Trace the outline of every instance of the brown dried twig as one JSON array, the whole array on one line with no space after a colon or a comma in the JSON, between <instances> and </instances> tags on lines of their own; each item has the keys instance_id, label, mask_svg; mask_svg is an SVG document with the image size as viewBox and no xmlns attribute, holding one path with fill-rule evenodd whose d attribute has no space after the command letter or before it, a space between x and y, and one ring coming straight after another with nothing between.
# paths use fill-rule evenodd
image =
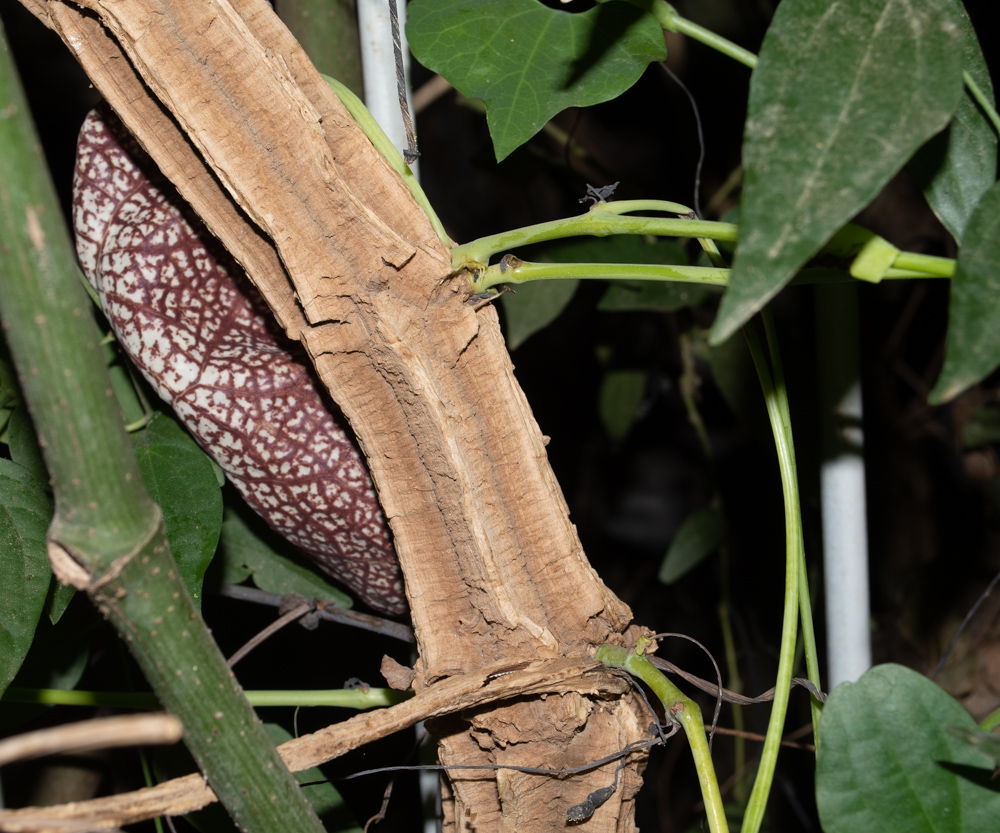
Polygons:
<instances>
[{"instance_id":1,"label":"brown dried twig","mask_svg":"<svg viewBox=\"0 0 1000 833\"><path fill-rule=\"evenodd\" d=\"M590 658L577 656L535 661L525 668L507 673L510 662L497 663L481 668L475 673L451 677L438 682L404 703L388 708L360 714L348 720L282 744L277 750L288 768L294 772L320 765L363 745L409 727L422 720L453 714L517 696L572 692L612 697L624 694L630 685ZM216 797L201 775L196 773L130 793L52 807L0 811L0 830L4 833L65 833L82 829L104 831L160 816L191 813L215 801Z\"/></svg>"},{"instance_id":2,"label":"brown dried twig","mask_svg":"<svg viewBox=\"0 0 1000 833\"><path fill-rule=\"evenodd\" d=\"M29 732L0 741L0 766L14 762L48 755L136 745L167 745L180 741L184 728L176 716L164 713L155 713L100 718Z\"/></svg>"}]
</instances>

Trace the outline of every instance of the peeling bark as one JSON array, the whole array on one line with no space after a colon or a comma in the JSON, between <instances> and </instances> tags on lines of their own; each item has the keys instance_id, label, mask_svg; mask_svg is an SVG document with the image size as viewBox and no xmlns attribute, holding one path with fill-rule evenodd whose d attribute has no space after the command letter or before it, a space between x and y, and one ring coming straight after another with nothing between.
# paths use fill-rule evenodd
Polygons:
<instances>
[{"instance_id":1,"label":"peeling bark","mask_svg":"<svg viewBox=\"0 0 1000 833\"><path fill-rule=\"evenodd\" d=\"M166 176L245 269L288 334L302 341L331 395L349 419L367 458L399 554L420 651L414 684L417 692L485 665L584 654L607 639L619 642L632 614L601 582L584 555L531 410L517 382L493 308L467 306L468 284L450 273L450 257L404 186L362 134L264 0L86 0L79 6L58 0L21 0L71 46L87 73ZM441 726L443 763L495 762L565 768L611 754L642 733L633 701L568 694L481 708L467 721ZM600 771L564 779L508 772L450 776L452 830L562 829L568 807L611 782L612 764ZM640 783L633 763L616 795L587 823L590 830L633 830L631 797Z\"/></svg>"}]
</instances>

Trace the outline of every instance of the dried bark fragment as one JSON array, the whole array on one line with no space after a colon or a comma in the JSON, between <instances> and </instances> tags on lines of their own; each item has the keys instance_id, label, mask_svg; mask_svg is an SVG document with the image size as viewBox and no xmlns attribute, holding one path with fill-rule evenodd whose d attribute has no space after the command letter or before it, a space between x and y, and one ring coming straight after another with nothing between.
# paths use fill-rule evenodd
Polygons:
<instances>
[{"instance_id":1,"label":"dried bark fragment","mask_svg":"<svg viewBox=\"0 0 1000 833\"><path fill-rule=\"evenodd\" d=\"M407 610L398 563L369 475L354 442L325 405L300 350L269 328L270 316L252 285L199 224L194 228L167 195L169 185L154 186L151 163L115 119L106 120L94 110L81 128L74 182L74 223L79 258L121 343L138 368L255 509L278 532L305 551L321 567L378 610L399 615Z\"/></svg>"}]
</instances>

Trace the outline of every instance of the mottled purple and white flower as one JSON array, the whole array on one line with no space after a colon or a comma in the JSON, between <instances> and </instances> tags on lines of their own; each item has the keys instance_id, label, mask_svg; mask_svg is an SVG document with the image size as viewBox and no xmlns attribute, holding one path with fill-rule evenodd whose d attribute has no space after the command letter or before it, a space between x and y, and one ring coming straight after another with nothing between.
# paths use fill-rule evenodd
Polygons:
<instances>
[{"instance_id":1,"label":"mottled purple and white flower","mask_svg":"<svg viewBox=\"0 0 1000 833\"><path fill-rule=\"evenodd\" d=\"M124 350L209 455L213 457L249 503L271 527L307 553L320 567L346 585L371 607L398 615L407 609L397 558L366 467L352 438L337 421L300 349L274 330L274 324L256 290L208 232L179 209L180 200L158 174L154 165L115 118L90 112L79 136L73 192L73 219L79 259Z\"/></svg>"}]
</instances>

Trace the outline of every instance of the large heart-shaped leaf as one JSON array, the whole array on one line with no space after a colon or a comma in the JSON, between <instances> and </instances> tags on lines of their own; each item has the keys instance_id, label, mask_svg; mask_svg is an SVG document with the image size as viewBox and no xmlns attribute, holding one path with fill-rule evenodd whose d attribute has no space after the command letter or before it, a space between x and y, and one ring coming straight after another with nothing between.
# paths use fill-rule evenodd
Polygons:
<instances>
[{"instance_id":1,"label":"large heart-shaped leaf","mask_svg":"<svg viewBox=\"0 0 1000 833\"><path fill-rule=\"evenodd\" d=\"M875 197L923 143L947 124L961 96L961 39L949 0L787 0L780 4L763 43L759 63L752 77L743 152L745 180L740 233L730 284L711 335L712 344L721 343L765 304L832 235Z\"/></svg>"},{"instance_id":2,"label":"large heart-shaped leaf","mask_svg":"<svg viewBox=\"0 0 1000 833\"><path fill-rule=\"evenodd\" d=\"M966 89L951 122L946 129L932 139L920 150L907 167L922 184L929 204L943 224L956 240L961 240L969 217L983 194L996 179L997 136L993 128L984 117L971 93ZM958 0L951 0L952 12L961 29L961 55L962 65L989 100L993 100L993 89L987 65L974 30L962 5Z\"/></svg>"},{"instance_id":3,"label":"large heart-shaped leaf","mask_svg":"<svg viewBox=\"0 0 1000 833\"><path fill-rule=\"evenodd\" d=\"M483 100L498 162L537 133L549 119L566 108L589 106L615 98L633 85L650 62L665 58L662 30L653 17L626 3L605 3L579 15L551 9L534 0L415 0L408 5L407 39L414 56L427 67L443 76L467 97Z\"/></svg>"},{"instance_id":4,"label":"large heart-shaped leaf","mask_svg":"<svg viewBox=\"0 0 1000 833\"><path fill-rule=\"evenodd\" d=\"M929 398L936 403L946 401L982 379L1000 365L1000 327L997 323L997 313L1000 308L1000 182L985 193L970 218L964 233L951 289L948 332L944 365L939 378Z\"/></svg>"},{"instance_id":5,"label":"large heart-shaped leaf","mask_svg":"<svg viewBox=\"0 0 1000 833\"><path fill-rule=\"evenodd\" d=\"M930 680L900 665L881 665L866 673L858 683L843 684L831 693L820 718L816 775L816 799L824 833L883 833L890 830L911 833L973 833L996 830L1000 814L1000 792L990 785L991 768L986 765L980 753L952 734L948 727L976 730L976 723L960 704Z\"/></svg>"},{"instance_id":6,"label":"large heart-shaped leaf","mask_svg":"<svg viewBox=\"0 0 1000 833\"><path fill-rule=\"evenodd\" d=\"M148 495L162 508L169 544L180 573L196 605L200 610L202 579L217 547L222 521L222 498L219 484L210 460L189 435L165 414L156 414L144 429L131 435L132 444Z\"/></svg>"},{"instance_id":7,"label":"large heart-shaped leaf","mask_svg":"<svg viewBox=\"0 0 1000 833\"><path fill-rule=\"evenodd\" d=\"M0 609L0 696L8 686L20 667L31 645L50 585L51 571L45 543L46 532L52 516L52 505L43 485L26 469L8 460L0 459L0 588L4 588Z\"/></svg>"}]
</instances>

